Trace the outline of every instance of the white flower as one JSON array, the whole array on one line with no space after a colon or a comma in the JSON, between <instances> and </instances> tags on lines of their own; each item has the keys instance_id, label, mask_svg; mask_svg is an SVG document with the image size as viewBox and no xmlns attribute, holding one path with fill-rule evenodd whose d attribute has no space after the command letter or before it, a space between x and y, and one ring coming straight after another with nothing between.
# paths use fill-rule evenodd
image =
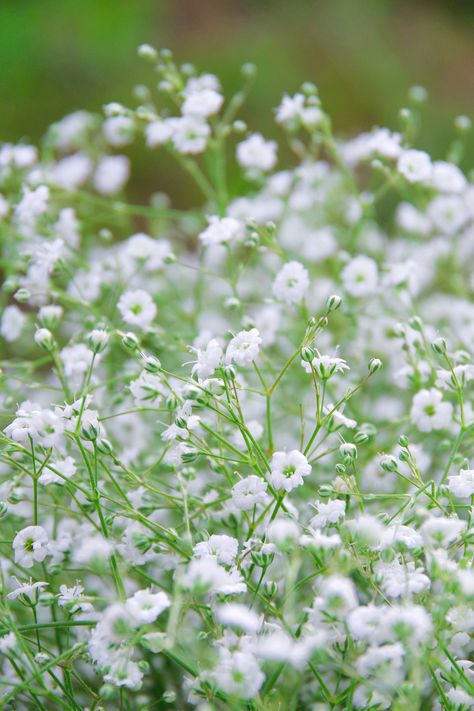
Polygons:
<instances>
[{"instance_id":1,"label":"white flower","mask_svg":"<svg viewBox=\"0 0 474 711\"><path fill-rule=\"evenodd\" d=\"M468 498L474 494L474 470L465 469L461 469L459 475L448 476L448 487L453 495L460 498Z\"/></svg>"},{"instance_id":2,"label":"white flower","mask_svg":"<svg viewBox=\"0 0 474 711\"><path fill-rule=\"evenodd\" d=\"M106 140L111 146L120 147L128 145L133 140L134 122L132 118L125 116L110 116L103 122L102 129L103 133Z\"/></svg>"},{"instance_id":3,"label":"white flower","mask_svg":"<svg viewBox=\"0 0 474 711\"><path fill-rule=\"evenodd\" d=\"M457 195L440 195L433 200L428 206L427 211L427 215L436 229L447 235L452 235L456 233L469 221L470 217L468 209L461 197Z\"/></svg>"},{"instance_id":4,"label":"white flower","mask_svg":"<svg viewBox=\"0 0 474 711\"><path fill-rule=\"evenodd\" d=\"M389 563L380 562L376 564L375 571L381 582L381 588L388 597L398 597L402 596L411 597L412 595L429 589L431 584L429 579L425 574L423 568L415 568L415 562L411 561L404 564L397 559Z\"/></svg>"},{"instance_id":5,"label":"white flower","mask_svg":"<svg viewBox=\"0 0 474 711\"><path fill-rule=\"evenodd\" d=\"M70 587L64 584L60 585L60 592L57 596L58 604L61 607L66 607L71 614L74 614L78 612L85 613L92 613L94 609L92 604L83 599L84 587L76 580L76 584Z\"/></svg>"},{"instance_id":6,"label":"white flower","mask_svg":"<svg viewBox=\"0 0 474 711\"><path fill-rule=\"evenodd\" d=\"M266 492L267 488L266 482L261 478L256 475L250 475L243 479L233 486L232 491L232 502L237 509L245 511L252 510L254 507L267 502L269 497Z\"/></svg>"},{"instance_id":7,"label":"white flower","mask_svg":"<svg viewBox=\"0 0 474 711\"><path fill-rule=\"evenodd\" d=\"M271 470L269 477L269 481L275 489L284 490L288 492L303 484L303 477L308 476L311 472L311 466L304 455L297 450L293 450L287 453L282 451L274 453L270 464Z\"/></svg>"},{"instance_id":8,"label":"white flower","mask_svg":"<svg viewBox=\"0 0 474 711\"><path fill-rule=\"evenodd\" d=\"M285 547L287 543L297 540L300 534L300 528L297 522L291 519L285 518L277 518L270 522L267 529L267 537L269 541L279 547Z\"/></svg>"},{"instance_id":9,"label":"white flower","mask_svg":"<svg viewBox=\"0 0 474 711\"><path fill-rule=\"evenodd\" d=\"M400 174L410 183L425 182L430 181L432 174L432 165L431 160L428 154L422 151L411 149L402 151L397 163L397 168Z\"/></svg>"},{"instance_id":10,"label":"white flower","mask_svg":"<svg viewBox=\"0 0 474 711\"><path fill-rule=\"evenodd\" d=\"M93 179L93 184L97 191L105 195L112 195L120 191L124 186L128 179L130 170L130 164L129 159L125 156L118 155L114 156L107 156L101 159L96 169Z\"/></svg>"},{"instance_id":11,"label":"white flower","mask_svg":"<svg viewBox=\"0 0 474 711\"><path fill-rule=\"evenodd\" d=\"M204 558L212 557L216 559L219 564L226 565L233 565L238 552L238 542L235 538L225 535L211 535L208 540L197 543L192 550L198 558Z\"/></svg>"},{"instance_id":12,"label":"white flower","mask_svg":"<svg viewBox=\"0 0 474 711\"><path fill-rule=\"evenodd\" d=\"M310 524L313 528L321 528L325 526L329 523L336 523L345 516L346 505L344 501L335 499L337 500L331 500L326 503L317 500L314 505L318 513L311 519Z\"/></svg>"},{"instance_id":13,"label":"white flower","mask_svg":"<svg viewBox=\"0 0 474 711\"><path fill-rule=\"evenodd\" d=\"M114 656L111 664L108 668L108 672L104 676L104 681L119 687L123 686L134 690L140 688L142 681L143 673L137 663L132 661L125 655Z\"/></svg>"},{"instance_id":14,"label":"white flower","mask_svg":"<svg viewBox=\"0 0 474 711\"><path fill-rule=\"evenodd\" d=\"M238 162L243 168L256 170L265 172L269 171L275 166L277 159L276 153L277 145L275 141L266 141L260 133L254 133L244 141L238 144L236 153Z\"/></svg>"},{"instance_id":15,"label":"white flower","mask_svg":"<svg viewBox=\"0 0 474 711\"><path fill-rule=\"evenodd\" d=\"M73 191L81 186L89 177L92 171L93 167L92 161L86 154L79 152L61 159L53 165L50 171L50 181L56 185L68 191Z\"/></svg>"},{"instance_id":16,"label":"white flower","mask_svg":"<svg viewBox=\"0 0 474 711\"><path fill-rule=\"evenodd\" d=\"M246 592L247 588L239 571L234 568L228 571L224 567L220 566L215 558L211 556L204 556L206 557L191 561L182 579L183 586L188 589L203 589L213 595L217 594L228 595L241 594Z\"/></svg>"},{"instance_id":17,"label":"white flower","mask_svg":"<svg viewBox=\"0 0 474 711\"><path fill-rule=\"evenodd\" d=\"M259 667L256 659L253 654L248 651L232 651L222 650L217 666L213 670L211 676L217 686L232 697L244 700L254 698L258 693L265 679L265 676Z\"/></svg>"},{"instance_id":18,"label":"white flower","mask_svg":"<svg viewBox=\"0 0 474 711\"><path fill-rule=\"evenodd\" d=\"M223 101L223 97L220 93L213 89L202 88L204 89L192 92L187 95L181 107L182 114L204 119L218 112L222 105Z\"/></svg>"},{"instance_id":19,"label":"white flower","mask_svg":"<svg viewBox=\"0 0 474 711\"><path fill-rule=\"evenodd\" d=\"M173 126L166 120L160 120L162 119L150 122L145 129L146 143L149 148L154 148L170 141L173 135Z\"/></svg>"},{"instance_id":20,"label":"white flower","mask_svg":"<svg viewBox=\"0 0 474 711\"><path fill-rule=\"evenodd\" d=\"M157 312L157 308L149 293L141 289L131 291L127 291L121 296L117 306L125 322L143 329L148 328L151 324L155 317Z\"/></svg>"},{"instance_id":21,"label":"white flower","mask_svg":"<svg viewBox=\"0 0 474 711\"><path fill-rule=\"evenodd\" d=\"M13 579L17 582L17 587L9 593L8 593L7 597L10 599L15 599L21 595L31 596L32 593L37 590L41 591L43 589L48 586L47 582L38 581L33 583L31 578L26 582L21 582L16 578Z\"/></svg>"},{"instance_id":22,"label":"white flower","mask_svg":"<svg viewBox=\"0 0 474 711\"><path fill-rule=\"evenodd\" d=\"M302 366L309 375L313 370L323 381L331 378L334 374L343 372L350 369L345 360L341 358L324 355L317 355L310 363L306 361L301 361Z\"/></svg>"},{"instance_id":23,"label":"white flower","mask_svg":"<svg viewBox=\"0 0 474 711\"><path fill-rule=\"evenodd\" d=\"M64 459L53 462L48 462L38 479L39 484L48 485L54 483L64 485L66 479L70 479L76 473L76 466L73 458L69 456Z\"/></svg>"},{"instance_id":24,"label":"white flower","mask_svg":"<svg viewBox=\"0 0 474 711\"><path fill-rule=\"evenodd\" d=\"M199 238L203 245L207 246L219 244L233 240L238 236L241 231L241 225L239 221L231 217L220 218L217 216L210 216L208 219L209 225L204 231L199 234Z\"/></svg>"},{"instance_id":25,"label":"white flower","mask_svg":"<svg viewBox=\"0 0 474 711\"><path fill-rule=\"evenodd\" d=\"M428 432L449 427L452 421L453 409L451 403L443 401L442 395L438 390L431 388L430 390L426 389L421 390L414 396L410 413L411 419L421 432Z\"/></svg>"},{"instance_id":26,"label":"white flower","mask_svg":"<svg viewBox=\"0 0 474 711\"><path fill-rule=\"evenodd\" d=\"M211 339L203 350L199 348L195 349L196 353L197 359L192 368L192 374L196 373L201 381L210 377L221 364L223 357L223 351L219 343L216 339Z\"/></svg>"},{"instance_id":27,"label":"white flower","mask_svg":"<svg viewBox=\"0 0 474 711\"><path fill-rule=\"evenodd\" d=\"M9 305L4 310L1 318L0 331L1 336L8 342L15 342L20 336L27 319L26 315L15 305Z\"/></svg>"},{"instance_id":28,"label":"white flower","mask_svg":"<svg viewBox=\"0 0 474 711\"><path fill-rule=\"evenodd\" d=\"M165 259L170 253L171 249L168 240L156 239L144 233L137 233L129 237L126 241L122 243L119 258L125 275L132 274L137 271L138 266L146 272L151 273L161 269L165 263Z\"/></svg>"},{"instance_id":29,"label":"white flower","mask_svg":"<svg viewBox=\"0 0 474 711\"><path fill-rule=\"evenodd\" d=\"M35 562L42 562L45 558L48 552L47 548L48 544L48 535L43 527L35 525L26 527L17 533L13 541L13 547L15 555L15 562L27 568L32 567Z\"/></svg>"},{"instance_id":30,"label":"white flower","mask_svg":"<svg viewBox=\"0 0 474 711\"><path fill-rule=\"evenodd\" d=\"M210 132L210 128L207 123L193 116L182 116L184 117L168 119L167 123L170 127L172 131L172 142L177 151L184 154L198 154L205 150Z\"/></svg>"},{"instance_id":31,"label":"white flower","mask_svg":"<svg viewBox=\"0 0 474 711\"><path fill-rule=\"evenodd\" d=\"M455 164L442 161L434 161L432 168L432 172L431 181L433 186L441 192L460 193L467 187L467 181L463 173Z\"/></svg>"},{"instance_id":32,"label":"white flower","mask_svg":"<svg viewBox=\"0 0 474 711\"><path fill-rule=\"evenodd\" d=\"M139 377L131 382L129 386L136 406L139 407L151 403L158 404L166 392L164 385L160 376L143 370Z\"/></svg>"},{"instance_id":33,"label":"white flower","mask_svg":"<svg viewBox=\"0 0 474 711\"><path fill-rule=\"evenodd\" d=\"M276 123L288 123L297 119L301 119L305 102L305 95L298 93L293 96L284 95L279 106L276 110Z\"/></svg>"},{"instance_id":34,"label":"white flower","mask_svg":"<svg viewBox=\"0 0 474 711\"><path fill-rule=\"evenodd\" d=\"M426 544L436 547L447 547L462 535L467 527L466 522L454 517L449 518L440 516L440 517L430 516L422 525L420 530Z\"/></svg>"},{"instance_id":35,"label":"white flower","mask_svg":"<svg viewBox=\"0 0 474 711\"><path fill-rule=\"evenodd\" d=\"M127 599L125 606L129 613L140 623L146 624L154 622L163 611L170 606L170 601L168 595L163 592L153 593L148 589L136 591L133 596Z\"/></svg>"},{"instance_id":36,"label":"white flower","mask_svg":"<svg viewBox=\"0 0 474 711\"><path fill-rule=\"evenodd\" d=\"M363 254L352 259L344 268L341 274L344 287L348 293L356 297L364 297L372 294L377 290L378 276L378 270L375 261Z\"/></svg>"},{"instance_id":37,"label":"white flower","mask_svg":"<svg viewBox=\"0 0 474 711\"><path fill-rule=\"evenodd\" d=\"M253 329L240 331L230 342L226 351L226 364L234 362L240 366L250 365L254 361L258 355L260 345L262 340L257 329Z\"/></svg>"},{"instance_id":38,"label":"white flower","mask_svg":"<svg viewBox=\"0 0 474 711\"><path fill-rule=\"evenodd\" d=\"M0 637L0 653L5 654L10 650L14 649L17 643L16 635L13 631L7 634Z\"/></svg>"},{"instance_id":39,"label":"white flower","mask_svg":"<svg viewBox=\"0 0 474 711\"><path fill-rule=\"evenodd\" d=\"M283 266L275 278L272 288L273 293L277 299L283 300L287 303L300 303L303 299L309 287L309 276L308 272L300 262L292 261Z\"/></svg>"},{"instance_id":40,"label":"white flower","mask_svg":"<svg viewBox=\"0 0 474 711\"><path fill-rule=\"evenodd\" d=\"M92 362L94 354L91 349L84 344L77 344L65 347L61 350L60 355L66 377L74 382L75 385L79 385L83 377L88 370Z\"/></svg>"},{"instance_id":41,"label":"white flower","mask_svg":"<svg viewBox=\"0 0 474 711\"><path fill-rule=\"evenodd\" d=\"M253 634L259 631L262 624L263 618L245 605L238 603L227 603L223 605L219 605L216 609L216 618L219 624L226 626L238 627L248 634Z\"/></svg>"}]
</instances>

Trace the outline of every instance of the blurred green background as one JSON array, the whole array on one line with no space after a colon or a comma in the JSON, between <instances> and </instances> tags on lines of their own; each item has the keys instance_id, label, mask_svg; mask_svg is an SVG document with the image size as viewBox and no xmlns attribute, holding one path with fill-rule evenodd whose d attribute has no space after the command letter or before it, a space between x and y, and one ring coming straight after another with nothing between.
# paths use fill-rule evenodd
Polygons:
<instances>
[{"instance_id":1,"label":"blurred green background","mask_svg":"<svg viewBox=\"0 0 474 711\"><path fill-rule=\"evenodd\" d=\"M460 113L474 116L474 1L450 0L45 0L0 0L0 140L37 140L50 122L79 107L97 111L107 101L115 100L132 103L131 90L135 83L154 84L154 71L136 56L136 46L143 42L172 49L178 61L192 61L199 69L217 72L228 92L239 87L241 63L252 61L258 65L258 75L244 114L250 126L270 136L278 136L279 130L273 123L271 109L278 103L283 91L294 92L304 79L315 81L338 134L349 135L377 124L398 128L398 110L406 103L408 87L419 83L430 91L419 144L438 157L444 156L452 136L453 118ZM135 195L163 188L183 201L185 189L173 167L159 152L147 157L142 148L133 149L138 152L132 186ZM470 140L464 167L474 167L474 140Z\"/></svg>"}]
</instances>

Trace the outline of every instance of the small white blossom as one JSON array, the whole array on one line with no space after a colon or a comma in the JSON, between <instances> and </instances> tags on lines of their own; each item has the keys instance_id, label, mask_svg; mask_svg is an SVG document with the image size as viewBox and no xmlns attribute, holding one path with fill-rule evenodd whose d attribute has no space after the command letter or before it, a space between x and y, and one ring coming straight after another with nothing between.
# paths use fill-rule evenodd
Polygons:
<instances>
[{"instance_id":1,"label":"small white blossom","mask_svg":"<svg viewBox=\"0 0 474 711\"><path fill-rule=\"evenodd\" d=\"M306 269L299 262L293 261L284 265L275 278L272 289L275 297L288 303L300 303L303 299L309 287L309 275Z\"/></svg>"},{"instance_id":2,"label":"small white blossom","mask_svg":"<svg viewBox=\"0 0 474 711\"><path fill-rule=\"evenodd\" d=\"M272 170L275 165L277 160L276 151L277 147L275 141L266 141L260 133L254 133L245 140L237 145L237 160L241 167L265 172Z\"/></svg>"},{"instance_id":3,"label":"small white blossom","mask_svg":"<svg viewBox=\"0 0 474 711\"><path fill-rule=\"evenodd\" d=\"M149 293L142 289L138 289L133 291L127 291L121 296L117 306L125 322L143 329L148 328L151 324L155 317L157 312L157 308Z\"/></svg>"},{"instance_id":4,"label":"small white blossom","mask_svg":"<svg viewBox=\"0 0 474 711\"><path fill-rule=\"evenodd\" d=\"M275 452L270 463L271 471L269 477L270 484L279 490L284 490L288 492L303 484L303 477L308 476L311 472L311 466L304 455L296 449L289 452Z\"/></svg>"}]
</instances>

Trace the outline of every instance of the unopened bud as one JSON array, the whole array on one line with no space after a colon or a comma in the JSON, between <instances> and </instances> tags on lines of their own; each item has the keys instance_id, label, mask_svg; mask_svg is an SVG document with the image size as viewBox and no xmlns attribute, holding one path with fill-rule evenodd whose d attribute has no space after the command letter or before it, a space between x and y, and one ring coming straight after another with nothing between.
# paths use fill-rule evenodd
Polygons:
<instances>
[{"instance_id":1,"label":"unopened bud","mask_svg":"<svg viewBox=\"0 0 474 711\"><path fill-rule=\"evenodd\" d=\"M342 303L342 298L338 295L333 294L329 296L326 303L327 309L330 312L337 310L341 305Z\"/></svg>"},{"instance_id":2,"label":"unopened bud","mask_svg":"<svg viewBox=\"0 0 474 711\"><path fill-rule=\"evenodd\" d=\"M368 370L371 375L374 374L382 368L382 361L377 358L373 358L369 361L368 366Z\"/></svg>"},{"instance_id":3,"label":"unopened bud","mask_svg":"<svg viewBox=\"0 0 474 711\"><path fill-rule=\"evenodd\" d=\"M54 350L55 346L54 338L52 334L48 329L44 328L39 328L36 332L34 336L35 341L39 347L46 351L50 352Z\"/></svg>"},{"instance_id":4,"label":"unopened bud","mask_svg":"<svg viewBox=\"0 0 474 711\"><path fill-rule=\"evenodd\" d=\"M394 472L398 470L398 464L396 458L391 455L383 455L380 459L379 463L381 467L384 471L390 472Z\"/></svg>"},{"instance_id":5,"label":"unopened bud","mask_svg":"<svg viewBox=\"0 0 474 711\"><path fill-rule=\"evenodd\" d=\"M15 292L14 297L16 301L20 303L24 303L28 301L31 297L31 293L28 289L24 288L20 288Z\"/></svg>"},{"instance_id":6,"label":"unopened bud","mask_svg":"<svg viewBox=\"0 0 474 711\"><path fill-rule=\"evenodd\" d=\"M138 57L151 61L157 61L158 57L157 51L154 47L149 44L141 44L138 48Z\"/></svg>"},{"instance_id":7,"label":"unopened bud","mask_svg":"<svg viewBox=\"0 0 474 711\"><path fill-rule=\"evenodd\" d=\"M63 314L63 310L61 306L52 304L41 307L38 313L38 320L44 328L52 329L56 328L59 323L61 318Z\"/></svg>"},{"instance_id":8,"label":"unopened bud","mask_svg":"<svg viewBox=\"0 0 474 711\"><path fill-rule=\"evenodd\" d=\"M433 341L431 345L434 352L438 354L442 354L446 353L447 349L447 342L445 338L440 337Z\"/></svg>"},{"instance_id":9,"label":"unopened bud","mask_svg":"<svg viewBox=\"0 0 474 711\"><path fill-rule=\"evenodd\" d=\"M102 329L95 329L91 331L87 338L88 345L96 354L104 351L108 343L109 337L106 331Z\"/></svg>"},{"instance_id":10,"label":"unopened bud","mask_svg":"<svg viewBox=\"0 0 474 711\"><path fill-rule=\"evenodd\" d=\"M145 370L151 373L158 373L161 369L161 363L159 359L151 355L146 355L143 359L143 365Z\"/></svg>"},{"instance_id":11,"label":"unopened bud","mask_svg":"<svg viewBox=\"0 0 474 711\"><path fill-rule=\"evenodd\" d=\"M312 362L312 361L316 356L314 349L310 347L303 347L301 350L301 359L306 362Z\"/></svg>"},{"instance_id":12,"label":"unopened bud","mask_svg":"<svg viewBox=\"0 0 474 711\"><path fill-rule=\"evenodd\" d=\"M344 443L339 447L339 451L343 459L345 464L349 464L353 462L357 459L357 447L352 443Z\"/></svg>"},{"instance_id":13,"label":"unopened bud","mask_svg":"<svg viewBox=\"0 0 474 711\"><path fill-rule=\"evenodd\" d=\"M139 341L136 335L131 332L127 332L122 337L122 342L123 346L129 350L134 351L138 349L139 345Z\"/></svg>"}]
</instances>

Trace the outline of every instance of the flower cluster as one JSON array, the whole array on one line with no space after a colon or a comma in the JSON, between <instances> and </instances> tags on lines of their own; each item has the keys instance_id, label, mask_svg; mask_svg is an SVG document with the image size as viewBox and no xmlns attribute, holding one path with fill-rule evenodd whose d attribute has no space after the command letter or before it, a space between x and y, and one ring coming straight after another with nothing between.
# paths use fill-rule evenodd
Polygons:
<instances>
[{"instance_id":1,"label":"flower cluster","mask_svg":"<svg viewBox=\"0 0 474 711\"><path fill-rule=\"evenodd\" d=\"M102 116L78 110L52 125L40 146L0 145L0 230L2 238L0 477L1 556L0 649L2 709L119 708L274 709L436 709L474 709L474 579L473 556L474 328L474 186L459 168L469 121L460 116L448 160L435 160L413 146L418 124L417 105L403 111L401 132L378 128L343 142L335 138L315 86L307 83L275 109L276 129L295 156L282 167L276 142L247 127L237 114L251 84L253 67L245 65L242 91L226 102L218 78L175 63L170 52L143 45L138 52L159 72L158 90L139 86L137 108L107 103ZM168 150L202 193L202 205L190 211L171 209L169 196L153 193L146 204L130 204L124 195L131 168L126 147L135 140L157 155Z\"/></svg>"}]
</instances>

